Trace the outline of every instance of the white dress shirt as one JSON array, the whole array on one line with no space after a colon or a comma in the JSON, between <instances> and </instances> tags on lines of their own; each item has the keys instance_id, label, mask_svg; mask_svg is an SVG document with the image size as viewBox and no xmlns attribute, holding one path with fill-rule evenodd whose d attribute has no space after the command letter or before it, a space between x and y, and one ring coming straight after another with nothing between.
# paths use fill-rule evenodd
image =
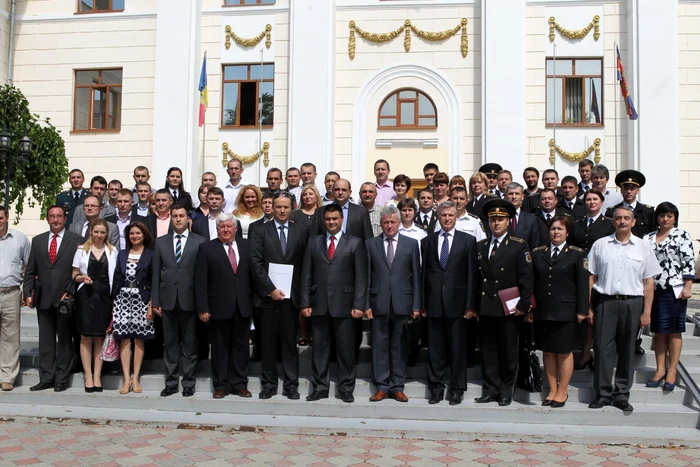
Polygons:
<instances>
[{"instance_id":1,"label":"white dress shirt","mask_svg":"<svg viewBox=\"0 0 700 467\"><path fill-rule=\"evenodd\" d=\"M232 241L232 246L236 260L236 264L239 265L240 263L240 257L238 249L237 244L234 237L233 243ZM224 242L222 242L223 247L226 255L228 259L228 245Z\"/></svg>"},{"instance_id":2,"label":"white dress shirt","mask_svg":"<svg viewBox=\"0 0 700 467\"><path fill-rule=\"evenodd\" d=\"M420 243L421 240L427 236L427 232L422 229L418 227L413 223L410 228L405 228L403 225L399 226L398 233L400 234L416 240Z\"/></svg>"},{"instance_id":3,"label":"white dress shirt","mask_svg":"<svg viewBox=\"0 0 700 467\"><path fill-rule=\"evenodd\" d=\"M242 179L239 184L235 186L231 183L230 179L228 179L226 184L222 188L224 192L224 204L222 212L227 213L232 213L236 208L236 201L239 193L242 188L248 184Z\"/></svg>"},{"instance_id":4,"label":"white dress shirt","mask_svg":"<svg viewBox=\"0 0 700 467\"><path fill-rule=\"evenodd\" d=\"M500 248L503 244L504 239L507 234L508 233L505 233L499 237L497 237L493 238L490 244L489 251L489 259L490 257L494 247L495 242L498 241L498 247Z\"/></svg>"},{"instance_id":5,"label":"white dress shirt","mask_svg":"<svg viewBox=\"0 0 700 467\"><path fill-rule=\"evenodd\" d=\"M181 235L181 251L184 255L184 251L186 243L188 238L189 232L190 231L186 229L185 231L178 235ZM178 238L177 237L178 233L174 231L173 232L173 252L176 252L176 247Z\"/></svg>"},{"instance_id":6,"label":"white dress shirt","mask_svg":"<svg viewBox=\"0 0 700 467\"><path fill-rule=\"evenodd\" d=\"M210 239L211 240L218 238L218 234L216 226L216 218L211 216L211 214L209 214L207 218L208 220L209 231Z\"/></svg>"},{"instance_id":7,"label":"white dress shirt","mask_svg":"<svg viewBox=\"0 0 700 467\"><path fill-rule=\"evenodd\" d=\"M590 273L598 277L593 287L598 292L605 295L613 295L618 294L636 296L643 296L643 280L660 274L662 270L656 257L651 244L638 237L631 235L629 240L625 243L619 242L614 233L595 241L588 255L588 268Z\"/></svg>"},{"instance_id":8,"label":"white dress shirt","mask_svg":"<svg viewBox=\"0 0 700 467\"><path fill-rule=\"evenodd\" d=\"M281 234L280 227L283 226L286 228L284 229L286 238L288 241L289 233L289 223L288 221L283 224L278 223L276 219L274 221L276 230L278 237L278 239L281 239Z\"/></svg>"},{"instance_id":9,"label":"white dress shirt","mask_svg":"<svg viewBox=\"0 0 700 467\"><path fill-rule=\"evenodd\" d=\"M62 240L64 238L65 232L65 228L57 234L56 240L57 244L57 250L56 248L57 253L59 251ZM51 243L54 237L54 234L50 231L49 230L48 247L47 251L50 251L51 245Z\"/></svg>"},{"instance_id":10,"label":"white dress shirt","mask_svg":"<svg viewBox=\"0 0 700 467\"><path fill-rule=\"evenodd\" d=\"M457 219L456 218L455 227L458 230L471 235L475 237L477 241L479 241L486 238L485 232L482 226L482 224L479 218L465 211L464 215Z\"/></svg>"},{"instance_id":11,"label":"white dress shirt","mask_svg":"<svg viewBox=\"0 0 700 467\"><path fill-rule=\"evenodd\" d=\"M550 255L553 256L555 247L556 248L558 248L558 254L560 254L564 251L566 244L566 242L563 242L561 245L557 246L550 242Z\"/></svg>"},{"instance_id":12,"label":"white dress shirt","mask_svg":"<svg viewBox=\"0 0 700 467\"><path fill-rule=\"evenodd\" d=\"M334 243L336 248L337 248L339 240L343 234L342 230L340 231L334 235L335 238ZM326 239L326 248L330 247L330 242L331 234L327 232Z\"/></svg>"},{"instance_id":13,"label":"white dress shirt","mask_svg":"<svg viewBox=\"0 0 700 467\"><path fill-rule=\"evenodd\" d=\"M620 193L618 192L607 189L604 193L605 200L603 202L603 206L601 210L603 212L609 208L611 208L621 203L623 199Z\"/></svg>"},{"instance_id":14,"label":"white dress shirt","mask_svg":"<svg viewBox=\"0 0 700 467\"><path fill-rule=\"evenodd\" d=\"M397 231L397 234L392 238L393 242L394 254L396 254L397 249L398 245L399 237L400 236ZM389 242L388 241L388 237L384 234L382 235L383 239L383 243L385 254L387 254Z\"/></svg>"}]
</instances>

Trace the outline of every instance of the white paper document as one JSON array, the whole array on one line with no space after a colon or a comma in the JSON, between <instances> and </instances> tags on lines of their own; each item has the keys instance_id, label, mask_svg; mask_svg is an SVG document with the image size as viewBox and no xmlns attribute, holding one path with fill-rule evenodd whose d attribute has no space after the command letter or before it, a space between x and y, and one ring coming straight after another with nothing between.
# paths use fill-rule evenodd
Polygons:
<instances>
[{"instance_id":1,"label":"white paper document","mask_svg":"<svg viewBox=\"0 0 700 467\"><path fill-rule=\"evenodd\" d=\"M270 263L269 266L268 276L277 289L281 290L284 294L286 299L291 298L291 288L294 266L290 265L274 263Z\"/></svg>"},{"instance_id":2,"label":"white paper document","mask_svg":"<svg viewBox=\"0 0 700 467\"><path fill-rule=\"evenodd\" d=\"M675 298L677 299L680 298L682 291L684 287L684 284L682 284L678 285L672 286Z\"/></svg>"},{"instance_id":3,"label":"white paper document","mask_svg":"<svg viewBox=\"0 0 700 467\"><path fill-rule=\"evenodd\" d=\"M516 298L506 301L506 305L508 308L508 310L512 310L515 309L515 308L518 303L520 299L520 297L516 297ZM516 312L510 311L510 314L514 314Z\"/></svg>"}]
</instances>

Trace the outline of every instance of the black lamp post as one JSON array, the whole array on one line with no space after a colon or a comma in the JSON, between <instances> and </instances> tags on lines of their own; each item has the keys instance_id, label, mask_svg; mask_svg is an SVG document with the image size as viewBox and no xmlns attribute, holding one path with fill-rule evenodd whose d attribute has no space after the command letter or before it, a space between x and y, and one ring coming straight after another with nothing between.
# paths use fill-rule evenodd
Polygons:
<instances>
[{"instance_id":1,"label":"black lamp post","mask_svg":"<svg viewBox=\"0 0 700 467\"><path fill-rule=\"evenodd\" d=\"M12 165L12 159L16 156L11 153L12 140L12 136L5 127L1 133L0 131L0 160L4 160L6 172L5 181L5 207L9 210L10 198L10 185ZM25 134L19 144L19 160L26 160L32 151L32 141L25 132Z\"/></svg>"}]
</instances>

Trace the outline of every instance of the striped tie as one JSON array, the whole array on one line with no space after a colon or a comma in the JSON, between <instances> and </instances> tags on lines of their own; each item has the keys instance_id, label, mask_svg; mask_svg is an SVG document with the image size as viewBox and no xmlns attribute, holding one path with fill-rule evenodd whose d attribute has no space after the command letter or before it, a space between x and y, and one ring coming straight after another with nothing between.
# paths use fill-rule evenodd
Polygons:
<instances>
[{"instance_id":1,"label":"striped tie","mask_svg":"<svg viewBox=\"0 0 700 467\"><path fill-rule=\"evenodd\" d=\"M175 254L176 262L179 264L181 262L182 256L182 245L181 240L182 236L183 235L180 234L176 235L177 240L175 250Z\"/></svg>"}]
</instances>

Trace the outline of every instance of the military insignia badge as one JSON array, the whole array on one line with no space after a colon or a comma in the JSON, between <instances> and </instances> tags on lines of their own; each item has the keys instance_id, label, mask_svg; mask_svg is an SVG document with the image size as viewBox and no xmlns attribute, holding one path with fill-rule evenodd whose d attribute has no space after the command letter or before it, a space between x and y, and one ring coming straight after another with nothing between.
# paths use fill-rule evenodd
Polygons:
<instances>
[{"instance_id":1,"label":"military insignia badge","mask_svg":"<svg viewBox=\"0 0 700 467\"><path fill-rule=\"evenodd\" d=\"M525 259L527 263L531 263L532 261L531 254L529 251L525 253Z\"/></svg>"},{"instance_id":2,"label":"military insignia badge","mask_svg":"<svg viewBox=\"0 0 700 467\"><path fill-rule=\"evenodd\" d=\"M587 270L589 269L588 260L587 256L585 259L584 257L583 266L586 271Z\"/></svg>"}]
</instances>

